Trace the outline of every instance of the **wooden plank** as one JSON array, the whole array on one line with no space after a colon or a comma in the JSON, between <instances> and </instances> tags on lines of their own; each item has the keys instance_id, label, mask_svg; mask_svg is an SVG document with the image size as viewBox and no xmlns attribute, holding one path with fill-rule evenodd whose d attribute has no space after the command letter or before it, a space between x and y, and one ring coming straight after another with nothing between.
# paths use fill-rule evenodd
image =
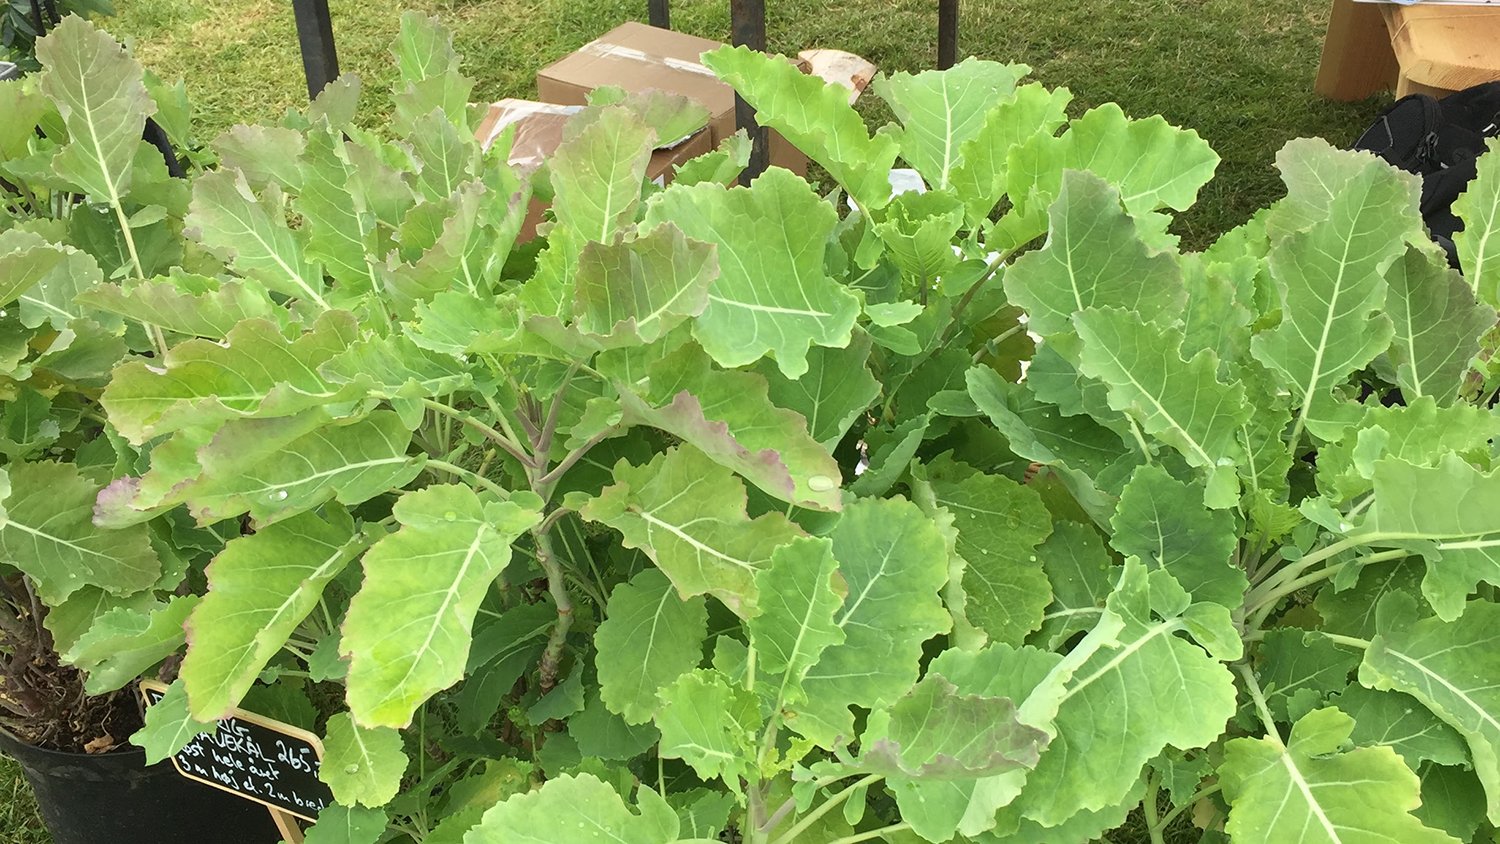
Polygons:
<instances>
[{"instance_id":1,"label":"wooden plank","mask_svg":"<svg viewBox=\"0 0 1500 844\"><path fill-rule=\"evenodd\" d=\"M1500 79L1500 8L1489 6L1424 6L1381 6L1392 47L1400 68L1398 95L1409 93L1426 93L1439 96L1476 85Z\"/></svg>"},{"instance_id":2,"label":"wooden plank","mask_svg":"<svg viewBox=\"0 0 1500 844\"><path fill-rule=\"evenodd\" d=\"M669 0L649 0L648 7L648 22L651 26L670 30L670 5Z\"/></svg>"},{"instance_id":3,"label":"wooden plank","mask_svg":"<svg viewBox=\"0 0 1500 844\"><path fill-rule=\"evenodd\" d=\"M326 85L338 77L339 70L329 9L328 0L292 0L295 19L310 99L316 98Z\"/></svg>"},{"instance_id":4,"label":"wooden plank","mask_svg":"<svg viewBox=\"0 0 1500 844\"><path fill-rule=\"evenodd\" d=\"M269 810L285 844L303 844L305 839L303 833L294 816L271 807Z\"/></svg>"},{"instance_id":5,"label":"wooden plank","mask_svg":"<svg viewBox=\"0 0 1500 844\"><path fill-rule=\"evenodd\" d=\"M938 56L937 65L938 69L948 69L958 62L958 32L959 0L939 0L938 19Z\"/></svg>"},{"instance_id":6,"label":"wooden plank","mask_svg":"<svg viewBox=\"0 0 1500 844\"><path fill-rule=\"evenodd\" d=\"M733 44L764 52L767 46L766 33L766 16L764 0L730 0L730 7ZM753 144L749 165L740 175L740 184L747 185L769 167L769 154L767 134L756 118L755 110L737 94L736 99L736 121L738 128L746 130Z\"/></svg>"},{"instance_id":7,"label":"wooden plank","mask_svg":"<svg viewBox=\"0 0 1500 844\"><path fill-rule=\"evenodd\" d=\"M1316 92L1335 100L1359 100L1391 87L1396 81L1399 69L1379 5L1345 0L1333 0L1319 71L1314 86Z\"/></svg>"}]
</instances>

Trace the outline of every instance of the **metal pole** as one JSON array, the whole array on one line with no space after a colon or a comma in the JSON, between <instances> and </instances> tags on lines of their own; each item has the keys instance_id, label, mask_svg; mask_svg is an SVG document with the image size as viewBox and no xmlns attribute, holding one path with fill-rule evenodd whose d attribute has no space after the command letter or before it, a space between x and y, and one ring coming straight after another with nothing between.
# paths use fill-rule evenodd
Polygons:
<instances>
[{"instance_id":1,"label":"metal pole","mask_svg":"<svg viewBox=\"0 0 1500 844\"><path fill-rule=\"evenodd\" d=\"M733 44L764 52L766 48L766 17L764 0L730 0L730 7ZM766 130L759 125L754 109L736 94L736 121L739 128L746 130L752 141L752 150L749 165L740 177L740 184L747 185L769 167L769 157Z\"/></svg>"},{"instance_id":2,"label":"metal pole","mask_svg":"<svg viewBox=\"0 0 1500 844\"><path fill-rule=\"evenodd\" d=\"M327 84L340 76L329 9L327 0L292 0L293 7L310 99L315 98Z\"/></svg>"},{"instance_id":3,"label":"metal pole","mask_svg":"<svg viewBox=\"0 0 1500 844\"><path fill-rule=\"evenodd\" d=\"M670 29L670 5L669 0L649 0L649 24L654 27Z\"/></svg>"},{"instance_id":4,"label":"metal pole","mask_svg":"<svg viewBox=\"0 0 1500 844\"><path fill-rule=\"evenodd\" d=\"M958 62L958 32L959 0L939 0L938 41L938 69L948 69Z\"/></svg>"}]
</instances>

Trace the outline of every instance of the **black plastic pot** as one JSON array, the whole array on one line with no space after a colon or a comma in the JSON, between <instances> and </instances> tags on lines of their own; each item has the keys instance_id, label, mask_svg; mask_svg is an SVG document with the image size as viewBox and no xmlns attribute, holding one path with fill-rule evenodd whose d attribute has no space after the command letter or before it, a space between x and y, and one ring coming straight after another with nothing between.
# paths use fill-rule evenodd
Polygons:
<instances>
[{"instance_id":1,"label":"black plastic pot","mask_svg":"<svg viewBox=\"0 0 1500 844\"><path fill-rule=\"evenodd\" d=\"M282 840L265 806L181 777L169 761L147 767L143 750L132 748L100 755L68 753L42 749L24 743L6 731L0 729L0 751L17 760L34 789L43 819L57 844L274 844Z\"/></svg>"}]
</instances>

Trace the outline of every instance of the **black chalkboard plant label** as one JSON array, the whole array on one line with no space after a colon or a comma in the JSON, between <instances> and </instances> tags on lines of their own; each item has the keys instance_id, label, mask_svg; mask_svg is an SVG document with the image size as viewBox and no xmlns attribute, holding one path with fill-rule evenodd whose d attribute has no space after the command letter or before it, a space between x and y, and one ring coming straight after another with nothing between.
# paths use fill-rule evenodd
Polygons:
<instances>
[{"instance_id":1,"label":"black chalkboard plant label","mask_svg":"<svg viewBox=\"0 0 1500 844\"><path fill-rule=\"evenodd\" d=\"M315 822L321 809L335 802L329 787L318 778L324 750L319 737L305 730L240 709L234 709L232 715L219 721L215 731L201 735L172 757L175 768L183 776L232 793L310 822ZM167 686L143 679L139 685L148 706L158 703L166 693Z\"/></svg>"}]
</instances>

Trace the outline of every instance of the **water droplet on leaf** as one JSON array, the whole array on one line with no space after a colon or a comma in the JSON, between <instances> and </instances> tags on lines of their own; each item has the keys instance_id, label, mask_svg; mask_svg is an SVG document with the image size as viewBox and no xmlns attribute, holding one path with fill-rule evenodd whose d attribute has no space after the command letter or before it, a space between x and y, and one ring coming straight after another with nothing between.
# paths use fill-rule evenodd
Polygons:
<instances>
[{"instance_id":1,"label":"water droplet on leaf","mask_svg":"<svg viewBox=\"0 0 1500 844\"><path fill-rule=\"evenodd\" d=\"M358 764L351 764L346 766L344 770L345 774L356 774L360 769Z\"/></svg>"},{"instance_id":2,"label":"water droplet on leaf","mask_svg":"<svg viewBox=\"0 0 1500 844\"><path fill-rule=\"evenodd\" d=\"M452 522L456 520L456 514L452 511L446 511L444 514L445 521Z\"/></svg>"},{"instance_id":3,"label":"water droplet on leaf","mask_svg":"<svg viewBox=\"0 0 1500 844\"><path fill-rule=\"evenodd\" d=\"M837 485L830 477L820 475L809 476L808 483L808 487L815 492L822 492L834 489Z\"/></svg>"}]
</instances>

